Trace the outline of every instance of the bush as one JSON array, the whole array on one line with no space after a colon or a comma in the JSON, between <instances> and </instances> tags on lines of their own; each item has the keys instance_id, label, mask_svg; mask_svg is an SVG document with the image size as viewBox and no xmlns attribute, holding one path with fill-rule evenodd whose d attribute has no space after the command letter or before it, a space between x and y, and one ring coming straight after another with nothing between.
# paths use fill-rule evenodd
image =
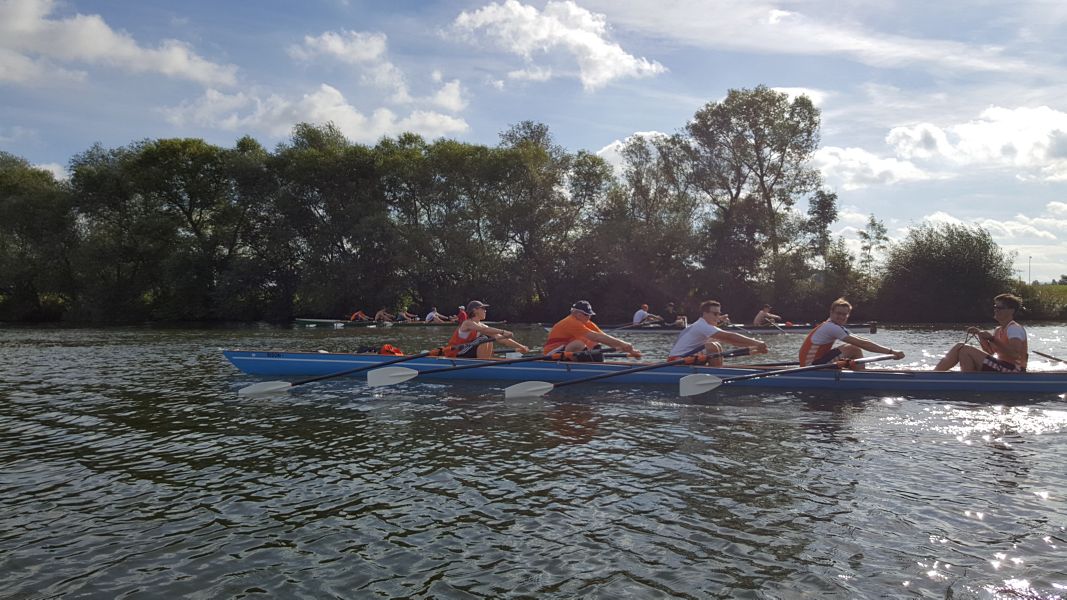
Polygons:
<instances>
[{"instance_id":1,"label":"bush","mask_svg":"<svg viewBox=\"0 0 1067 600\"><path fill-rule=\"evenodd\" d=\"M987 231L979 227L946 224L937 226L924 225L911 230L905 240L890 250L879 295L879 312L887 320L910 322L952 322L990 320L992 298L999 293L1018 290L1023 284L1012 279L1012 257L998 246Z\"/></svg>"}]
</instances>

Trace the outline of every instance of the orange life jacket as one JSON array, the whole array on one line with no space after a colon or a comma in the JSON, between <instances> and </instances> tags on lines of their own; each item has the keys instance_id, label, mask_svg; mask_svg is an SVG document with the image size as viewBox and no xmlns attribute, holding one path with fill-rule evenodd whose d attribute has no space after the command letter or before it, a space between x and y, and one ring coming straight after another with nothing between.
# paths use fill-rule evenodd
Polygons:
<instances>
[{"instance_id":1,"label":"orange life jacket","mask_svg":"<svg viewBox=\"0 0 1067 600\"><path fill-rule=\"evenodd\" d=\"M828 344L814 345L813 341L813 337L818 329L829 321L824 321L810 331L802 344L799 353L799 366L807 366L811 364L816 360L832 349L834 341L832 339Z\"/></svg>"},{"instance_id":2,"label":"orange life jacket","mask_svg":"<svg viewBox=\"0 0 1067 600\"><path fill-rule=\"evenodd\" d=\"M1009 340L1007 332L1007 328L1012 324L1019 325L1013 320L1006 325L998 328L994 331L994 337L1002 346L1007 347ZM1016 364L1020 369L1025 370L1027 365L1028 357L1028 340L1024 338L1023 341L1024 346L1022 356L1010 361L1006 357L1001 360L1007 360Z\"/></svg>"}]
</instances>

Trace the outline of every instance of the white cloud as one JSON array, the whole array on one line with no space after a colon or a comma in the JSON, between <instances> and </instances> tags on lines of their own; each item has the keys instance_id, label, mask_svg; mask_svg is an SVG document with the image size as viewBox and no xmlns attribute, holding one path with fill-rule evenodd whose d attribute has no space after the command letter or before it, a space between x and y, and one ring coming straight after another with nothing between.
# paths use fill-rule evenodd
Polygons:
<instances>
[{"instance_id":1,"label":"white cloud","mask_svg":"<svg viewBox=\"0 0 1067 600\"><path fill-rule=\"evenodd\" d=\"M888 185L904 182L919 181L940 178L945 176L926 172L908 161L903 161L893 158L881 158L866 150L859 148L824 147L815 152L814 163L829 183L840 185L843 190L854 190L877 184Z\"/></svg>"},{"instance_id":2,"label":"white cloud","mask_svg":"<svg viewBox=\"0 0 1067 600\"><path fill-rule=\"evenodd\" d=\"M1022 177L1035 177L1052 181L1067 181L1067 113L1044 106L1033 108L1028 107L1008 108L994 106L986 109L976 119L943 127L928 123L892 128L886 139L900 157L946 162L957 166L971 166L1016 169Z\"/></svg>"},{"instance_id":3,"label":"white cloud","mask_svg":"<svg viewBox=\"0 0 1067 600\"><path fill-rule=\"evenodd\" d=\"M553 75L551 68L532 66L527 68L510 71L507 75L508 79L541 82L549 80Z\"/></svg>"},{"instance_id":4,"label":"white cloud","mask_svg":"<svg viewBox=\"0 0 1067 600\"><path fill-rule=\"evenodd\" d=\"M945 224L968 227L977 226L987 230L996 242L1002 245L1011 245L1021 243L1045 243L1059 239L1055 232L1067 233L1067 219L1057 218L1053 215L1042 215L1035 217L1020 214L1008 219L994 219L984 218L972 220L965 220L943 211L936 211L922 217L921 222L936 226Z\"/></svg>"},{"instance_id":5,"label":"white cloud","mask_svg":"<svg viewBox=\"0 0 1067 600\"><path fill-rule=\"evenodd\" d=\"M642 132L636 132L624 139L613 141L600 149L595 154L605 160L608 164L612 166L616 174L620 175L624 173L626 165L622 152L624 147L636 138L643 138L651 140L658 138L669 137L669 134L656 131L646 131Z\"/></svg>"},{"instance_id":6,"label":"white cloud","mask_svg":"<svg viewBox=\"0 0 1067 600\"><path fill-rule=\"evenodd\" d=\"M832 93L812 88L798 87L773 87L775 91L786 94L792 100L802 95L807 96L816 107L822 106L827 98Z\"/></svg>"},{"instance_id":7,"label":"white cloud","mask_svg":"<svg viewBox=\"0 0 1067 600\"><path fill-rule=\"evenodd\" d=\"M1067 203L1053 201L1055 202L1049 202L1046 206L1046 210L1050 215L1067 218Z\"/></svg>"},{"instance_id":8,"label":"white cloud","mask_svg":"<svg viewBox=\"0 0 1067 600\"><path fill-rule=\"evenodd\" d=\"M466 108L467 102L464 96L464 91L462 86L458 80L453 80L444 84L432 98L433 104L454 112L458 112Z\"/></svg>"},{"instance_id":9,"label":"white cloud","mask_svg":"<svg viewBox=\"0 0 1067 600\"><path fill-rule=\"evenodd\" d=\"M51 172L57 180L65 180L70 178L70 175L65 166L55 163L47 163L34 165L35 168Z\"/></svg>"},{"instance_id":10,"label":"white cloud","mask_svg":"<svg viewBox=\"0 0 1067 600\"><path fill-rule=\"evenodd\" d=\"M937 211L922 218L923 222L936 226L941 225L953 225L958 226L963 225L970 226L972 223L966 223L960 219L943 211Z\"/></svg>"},{"instance_id":11,"label":"white cloud","mask_svg":"<svg viewBox=\"0 0 1067 600\"><path fill-rule=\"evenodd\" d=\"M865 228L871 214L859 210L853 206L844 206L839 209L836 222L852 228L855 230L861 230Z\"/></svg>"},{"instance_id":12,"label":"white cloud","mask_svg":"<svg viewBox=\"0 0 1067 600\"><path fill-rule=\"evenodd\" d=\"M25 84L46 82L55 77L63 79L81 79L85 74L60 67L64 62L109 66L135 73L156 73L175 78L189 80L206 85L233 85L236 80L236 66L217 64L200 57L185 43L175 40L163 40L156 49L143 47L128 34L114 31L99 15L78 15L62 19L49 18L57 4L52 0L5 0L0 3L0 81Z\"/></svg>"},{"instance_id":13,"label":"white cloud","mask_svg":"<svg viewBox=\"0 0 1067 600\"><path fill-rule=\"evenodd\" d=\"M386 35L382 33L343 31L339 33L331 32L325 32L318 36L305 36L303 45L292 45L288 51L291 56L300 60L309 61L320 56L329 56L345 63L352 64L363 64L377 62L383 59L386 51L387 39Z\"/></svg>"},{"instance_id":14,"label":"white cloud","mask_svg":"<svg viewBox=\"0 0 1067 600\"><path fill-rule=\"evenodd\" d=\"M583 86L587 90L594 90L620 78L653 76L665 72L666 68L657 62L633 56L622 49L620 45L607 39L608 29L604 15L593 13L568 0L549 0L542 11L514 0L506 0L501 4L491 3L473 12L462 12L453 22L453 29L471 38L479 34L489 43L509 53L520 56L528 63L527 73L540 73L546 68L534 63L535 56L564 63L559 54L576 63ZM517 75L523 71L512 71Z\"/></svg>"},{"instance_id":15,"label":"white cloud","mask_svg":"<svg viewBox=\"0 0 1067 600\"><path fill-rule=\"evenodd\" d=\"M194 125L231 131L244 130L264 132L276 138L287 136L295 124L302 122L321 123L332 122L347 137L359 143L374 143L382 137L410 131L431 138L464 132L470 127L463 119L431 111L417 110L402 118L387 108L378 108L368 116L350 104L339 90L323 83L318 89L297 99L291 99L272 94L266 97L242 93L229 95L210 89L197 101L163 109L168 121L176 125Z\"/></svg>"},{"instance_id":16,"label":"white cloud","mask_svg":"<svg viewBox=\"0 0 1067 600\"><path fill-rule=\"evenodd\" d=\"M311 61L319 57L327 57L360 68L362 82L380 89L389 90L392 95L390 101L401 104L413 101L403 72L387 59L387 35L379 32L359 32L350 30L339 32L325 32L317 36L305 36L302 45L289 46L288 52L291 57L301 61Z\"/></svg>"},{"instance_id":17,"label":"white cloud","mask_svg":"<svg viewBox=\"0 0 1067 600\"><path fill-rule=\"evenodd\" d=\"M790 4L794 11L781 10L779 3L756 0L678 0L667 3L656 0L584 0L583 5L608 14L613 22L648 35L697 47L767 54L826 56L842 57L878 68L924 67L955 72L1033 73L1044 69L1025 60L1008 56L1001 47L905 36L877 31L883 11L867 9L856 14L846 15L839 3L822 2L817 0ZM870 26L861 22L862 15L872 20Z\"/></svg>"}]
</instances>

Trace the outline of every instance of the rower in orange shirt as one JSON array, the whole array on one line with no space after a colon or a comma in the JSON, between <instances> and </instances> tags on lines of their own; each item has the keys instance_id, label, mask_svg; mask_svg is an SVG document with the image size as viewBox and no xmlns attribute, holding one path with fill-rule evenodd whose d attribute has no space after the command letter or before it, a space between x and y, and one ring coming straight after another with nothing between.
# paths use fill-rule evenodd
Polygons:
<instances>
[{"instance_id":1,"label":"rower in orange shirt","mask_svg":"<svg viewBox=\"0 0 1067 600\"><path fill-rule=\"evenodd\" d=\"M593 348L598 344L602 344L623 352L627 353L636 358L640 358L641 354L633 345L605 333L591 321L591 317L596 314L588 301L580 300L572 305L570 315L556 323L550 331L547 340L544 345L544 353L548 354L556 350L562 350L566 352L581 352Z\"/></svg>"}]
</instances>

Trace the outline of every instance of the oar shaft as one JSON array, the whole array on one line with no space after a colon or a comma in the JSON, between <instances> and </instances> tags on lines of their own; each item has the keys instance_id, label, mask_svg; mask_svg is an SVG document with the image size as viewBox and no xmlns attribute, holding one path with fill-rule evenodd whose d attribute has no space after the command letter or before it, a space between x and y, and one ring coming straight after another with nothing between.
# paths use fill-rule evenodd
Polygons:
<instances>
[{"instance_id":1,"label":"oar shaft","mask_svg":"<svg viewBox=\"0 0 1067 600\"><path fill-rule=\"evenodd\" d=\"M639 366L580 379L556 383L553 387L561 387L600 380L608 378L655 369L686 363L690 357L684 357L669 361ZM749 348L741 348L733 351L710 355L709 358L714 357L722 357L724 358L748 354Z\"/></svg>"},{"instance_id":2,"label":"oar shaft","mask_svg":"<svg viewBox=\"0 0 1067 600\"><path fill-rule=\"evenodd\" d=\"M1067 363L1067 360L1061 359L1054 356L1037 351L1031 351L1035 354L1042 357L1062 363Z\"/></svg>"},{"instance_id":3,"label":"oar shaft","mask_svg":"<svg viewBox=\"0 0 1067 600\"><path fill-rule=\"evenodd\" d=\"M295 381L290 385L295 386L320 381L326 379L345 376L372 369L428 356L432 351L425 351L417 354L400 357L396 359L383 362L376 362L369 365L355 368L341 372L318 376Z\"/></svg>"},{"instance_id":4,"label":"oar shaft","mask_svg":"<svg viewBox=\"0 0 1067 600\"><path fill-rule=\"evenodd\" d=\"M736 381L740 381L778 375L795 373L830 368L838 368L837 362L832 361L827 363L787 369L752 374L727 378L721 381L723 384ZM879 355L866 358L858 359L851 361L854 365L896 358L892 355Z\"/></svg>"},{"instance_id":5,"label":"oar shaft","mask_svg":"<svg viewBox=\"0 0 1067 600\"><path fill-rule=\"evenodd\" d=\"M543 360L550 360L553 354L536 356L487 362L474 364L420 371L420 375L427 375L433 373L459 371L476 368L506 365Z\"/></svg>"},{"instance_id":6,"label":"oar shaft","mask_svg":"<svg viewBox=\"0 0 1067 600\"><path fill-rule=\"evenodd\" d=\"M439 352L443 350L439 348L438 350L425 351L415 354L400 357L390 360L376 363L336 373L318 376L295 381L290 385L295 386L337 377L341 377L377 368L417 359L429 356L435 352ZM478 336L472 341L460 346L455 347L459 354L467 351L471 348L491 340L486 336Z\"/></svg>"}]
</instances>

